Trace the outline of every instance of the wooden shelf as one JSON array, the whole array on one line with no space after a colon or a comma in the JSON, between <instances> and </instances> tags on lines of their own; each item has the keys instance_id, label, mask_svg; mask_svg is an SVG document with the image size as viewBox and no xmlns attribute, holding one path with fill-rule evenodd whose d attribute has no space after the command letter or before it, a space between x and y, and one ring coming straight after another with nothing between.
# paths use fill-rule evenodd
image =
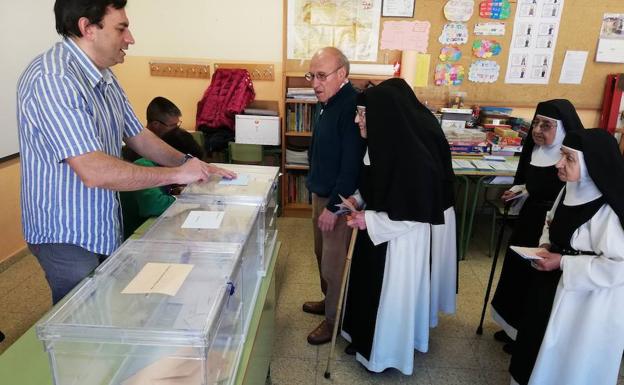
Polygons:
<instances>
[{"instance_id":1,"label":"wooden shelf","mask_svg":"<svg viewBox=\"0 0 624 385\"><path fill-rule=\"evenodd\" d=\"M309 170L309 166L303 165L285 164L285 169L290 170Z\"/></svg>"},{"instance_id":2,"label":"wooden shelf","mask_svg":"<svg viewBox=\"0 0 624 385\"><path fill-rule=\"evenodd\" d=\"M286 203L283 209L284 216L291 217L309 218L311 215L312 205L305 203Z\"/></svg>"},{"instance_id":3,"label":"wooden shelf","mask_svg":"<svg viewBox=\"0 0 624 385\"><path fill-rule=\"evenodd\" d=\"M286 105L287 104L317 104L318 102L317 100L297 99L289 98L285 100Z\"/></svg>"},{"instance_id":4,"label":"wooden shelf","mask_svg":"<svg viewBox=\"0 0 624 385\"><path fill-rule=\"evenodd\" d=\"M307 137L311 137L312 136L312 132L310 131L301 131L303 132L295 131L285 131L284 135L287 136Z\"/></svg>"}]
</instances>

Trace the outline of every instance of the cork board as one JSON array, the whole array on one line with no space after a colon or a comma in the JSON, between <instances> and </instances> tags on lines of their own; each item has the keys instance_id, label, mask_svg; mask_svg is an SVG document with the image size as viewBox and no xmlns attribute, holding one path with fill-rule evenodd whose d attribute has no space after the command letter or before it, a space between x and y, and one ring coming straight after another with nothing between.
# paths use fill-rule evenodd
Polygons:
<instances>
[{"instance_id":1,"label":"cork board","mask_svg":"<svg viewBox=\"0 0 624 385\"><path fill-rule=\"evenodd\" d=\"M599 109L602 103L602 96L606 74L624 72L624 64L595 63L594 59L604 13L624 13L624 2L620 0L565 0L549 85L504 84L504 80L517 1L511 1L511 13L509 18L503 21L506 26L505 36L483 37L497 40L502 46L501 54L493 58L501 67L499 79L493 84L475 83L468 81L467 76L470 65L476 58L472 56L471 43L478 37L473 34L474 26L478 22L499 21L479 18L478 5L481 0L475 0L475 12L467 24L469 35L468 43L460 46L462 57L457 63L464 65L466 74L463 84L458 86L434 86L433 79L435 65L440 62L438 56L442 45L437 41L444 25L447 21L443 14L443 10L446 0L415 0L414 18L382 18L381 24L387 20L412 20L429 21L431 25L428 49L431 59L427 87L414 89L421 100L426 100L433 104L443 104L453 91L462 91L467 93L466 100L467 104L498 105L521 107L533 107L540 101L555 98L567 98L579 109ZM559 77L566 50L577 50L589 52L582 83L578 85L558 84ZM290 60L286 58L286 9L284 15L284 72L306 72L310 62L299 60ZM400 52L379 50L377 63L393 63L400 59ZM289 6L285 0L285 7Z\"/></svg>"}]
</instances>

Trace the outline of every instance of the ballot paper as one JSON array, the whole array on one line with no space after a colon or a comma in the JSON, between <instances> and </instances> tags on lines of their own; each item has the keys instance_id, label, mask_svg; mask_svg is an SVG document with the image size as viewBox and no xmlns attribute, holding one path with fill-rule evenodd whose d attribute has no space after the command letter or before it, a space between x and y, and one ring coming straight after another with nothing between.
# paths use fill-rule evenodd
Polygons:
<instances>
[{"instance_id":1,"label":"ballot paper","mask_svg":"<svg viewBox=\"0 0 624 385\"><path fill-rule=\"evenodd\" d=\"M452 161L452 165L453 169L473 169L475 168L470 161L462 159L453 159Z\"/></svg>"},{"instance_id":2,"label":"ballot paper","mask_svg":"<svg viewBox=\"0 0 624 385\"><path fill-rule=\"evenodd\" d=\"M486 170L490 171L494 169L493 168L490 164L490 163L485 161L479 160L473 160L471 161L475 168L476 168L479 170Z\"/></svg>"},{"instance_id":3,"label":"ballot paper","mask_svg":"<svg viewBox=\"0 0 624 385\"><path fill-rule=\"evenodd\" d=\"M350 201L349 201L341 195L339 193L339 197L341 198L342 203L341 203L334 205L340 209L334 213L337 215L339 215L348 214L357 210L351 203Z\"/></svg>"},{"instance_id":4,"label":"ballot paper","mask_svg":"<svg viewBox=\"0 0 624 385\"><path fill-rule=\"evenodd\" d=\"M190 211L186 219L180 228L210 229L218 229L221 225L224 215L224 211Z\"/></svg>"},{"instance_id":5,"label":"ballot paper","mask_svg":"<svg viewBox=\"0 0 624 385\"><path fill-rule=\"evenodd\" d=\"M512 250L522 257L522 258L530 260L534 260L543 259L543 258L537 255L537 252L543 251L547 251L546 249L542 248L534 248L526 247L514 246L510 246L511 251Z\"/></svg>"},{"instance_id":6,"label":"ballot paper","mask_svg":"<svg viewBox=\"0 0 624 385\"><path fill-rule=\"evenodd\" d=\"M236 178L232 179L228 179L224 178L220 181L217 183L220 185L243 186L247 186L249 183L249 175L245 174L238 174Z\"/></svg>"},{"instance_id":7,"label":"ballot paper","mask_svg":"<svg viewBox=\"0 0 624 385\"><path fill-rule=\"evenodd\" d=\"M147 263L122 291L121 294L148 294L155 293L175 296L187 277L195 265L189 264L148 263Z\"/></svg>"}]
</instances>

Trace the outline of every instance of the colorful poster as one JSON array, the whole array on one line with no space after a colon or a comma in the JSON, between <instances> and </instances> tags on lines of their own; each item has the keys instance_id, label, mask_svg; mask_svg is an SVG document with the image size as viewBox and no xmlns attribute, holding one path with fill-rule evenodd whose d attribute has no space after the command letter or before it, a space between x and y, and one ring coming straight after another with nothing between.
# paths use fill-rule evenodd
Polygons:
<instances>
[{"instance_id":1,"label":"colorful poster","mask_svg":"<svg viewBox=\"0 0 624 385\"><path fill-rule=\"evenodd\" d=\"M461 50L458 47L454 46L445 46L441 48L441 49L439 57L442 62L455 62L459 60L461 58L462 54Z\"/></svg>"},{"instance_id":2,"label":"colorful poster","mask_svg":"<svg viewBox=\"0 0 624 385\"><path fill-rule=\"evenodd\" d=\"M381 49L392 49L404 51L409 50L414 50L425 54L428 48L429 32L431 24L427 21L387 21L383 23L383 28L381 36Z\"/></svg>"},{"instance_id":3,"label":"colorful poster","mask_svg":"<svg viewBox=\"0 0 624 385\"><path fill-rule=\"evenodd\" d=\"M485 23L476 23L474 27L474 34L477 35L484 36L488 35L493 36L501 36L505 35L505 24L501 22L489 22Z\"/></svg>"},{"instance_id":4,"label":"colorful poster","mask_svg":"<svg viewBox=\"0 0 624 385\"><path fill-rule=\"evenodd\" d=\"M354 61L377 61L381 7L381 0L288 0L287 31L287 59L309 59L317 50L326 46L335 46L342 50L347 57Z\"/></svg>"},{"instance_id":5,"label":"colorful poster","mask_svg":"<svg viewBox=\"0 0 624 385\"><path fill-rule=\"evenodd\" d=\"M442 63L437 65L435 69L434 81L435 85L439 86L450 85L461 85L463 81L464 77L464 67L459 64L446 64Z\"/></svg>"},{"instance_id":6,"label":"colorful poster","mask_svg":"<svg viewBox=\"0 0 624 385\"><path fill-rule=\"evenodd\" d=\"M518 0L513 32L511 40L508 64L505 79L505 83L518 84L548 84L553 63L554 52L562 13L565 0Z\"/></svg>"},{"instance_id":7,"label":"colorful poster","mask_svg":"<svg viewBox=\"0 0 624 385\"><path fill-rule=\"evenodd\" d=\"M480 3L479 9L479 13L480 17L485 18L495 19L502 20L507 19L510 15L510 11L511 7L508 0L485 0Z\"/></svg>"},{"instance_id":8,"label":"colorful poster","mask_svg":"<svg viewBox=\"0 0 624 385\"><path fill-rule=\"evenodd\" d=\"M484 83L491 83L496 82L499 76L500 70L500 66L497 62L490 60L477 60L471 64L469 71L468 79L473 82Z\"/></svg>"},{"instance_id":9,"label":"colorful poster","mask_svg":"<svg viewBox=\"0 0 624 385\"><path fill-rule=\"evenodd\" d=\"M444 7L444 14L447 20L451 21L460 22L464 22L468 21L471 17L473 13L474 5L474 0L449 0Z\"/></svg>"},{"instance_id":10,"label":"colorful poster","mask_svg":"<svg viewBox=\"0 0 624 385\"><path fill-rule=\"evenodd\" d=\"M445 45L455 45L466 44L468 40L468 30L466 24L460 23L446 23L443 28L442 32L438 40L441 43Z\"/></svg>"},{"instance_id":11,"label":"colorful poster","mask_svg":"<svg viewBox=\"0 0 624 385\"><path fill-rule=\"evenodd\" d=\"M488 58L499 55L501 50L501 46L498 42L494 40L482 39L478 39L473 42L472 47L472 52L475 57L484 58Z\"/></svg>"}]
</instances>

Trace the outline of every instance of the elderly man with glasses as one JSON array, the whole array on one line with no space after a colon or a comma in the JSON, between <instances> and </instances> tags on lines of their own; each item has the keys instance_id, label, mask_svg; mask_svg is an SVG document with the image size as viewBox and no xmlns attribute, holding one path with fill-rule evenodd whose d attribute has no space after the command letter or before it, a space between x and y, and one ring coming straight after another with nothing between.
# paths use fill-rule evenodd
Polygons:
<instances>
[{"instance_id":1,"label":"elderly man with glasses","mask_svg":"<svg viewBox=\"0 0 624 385\"><path fill-rule=\"evenodd\" d=\"M336 320L336 310L344 264L351 232L344 217L336 214L337 204L341 202L340 196L349 197L355 191L361 162L363 157L364 143L354 122L356 91L348 79L349 69L349 61L341 51L333 47L326 47L315 53L310 62L310 71L305 76L313 88L320 104L319 113L314 122L312 141L309 151L310 169L306 185L312 194L314 245L321 281L321 287L326 299L321 301L304 303L303 311L314 314L325 315L325 319L309 335L307 339L310 344L316 345L330 342L333 325Z\"/></svg>"}]
</instances>

